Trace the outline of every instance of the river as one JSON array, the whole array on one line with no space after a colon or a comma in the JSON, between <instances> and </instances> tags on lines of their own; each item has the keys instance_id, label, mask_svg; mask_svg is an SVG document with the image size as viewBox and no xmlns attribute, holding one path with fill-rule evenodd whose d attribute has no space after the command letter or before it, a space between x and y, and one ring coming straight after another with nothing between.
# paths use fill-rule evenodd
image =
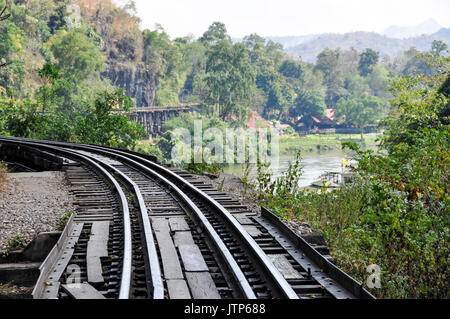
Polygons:
<instances>
[{"instance_id":1,"label":"river","mask_svg":"<svg viewBox=\"0 0 450 319\"><path fill-rule=\"evenodd\" d=\"M349 157L348 153L340 150L336 150L332 151L308 153L302 154L302 160L301 164L303 168L303 173L300 179L299 184L300 187L308 186L312 183L318 180L321 175L326 171L334 170L338 170L341 168L342 160ZM270 169L276 177L280 176L286 171L289 166L289 163L295 160L295 155L281 155L278 165L272 165ZM245 166L241 164L233 164L235 165L230 165L224 168L224 173L242 177L244 173ZM256 173L256 168L252 167L250 178L255 177Z\"/></svg>"}]
</instances>

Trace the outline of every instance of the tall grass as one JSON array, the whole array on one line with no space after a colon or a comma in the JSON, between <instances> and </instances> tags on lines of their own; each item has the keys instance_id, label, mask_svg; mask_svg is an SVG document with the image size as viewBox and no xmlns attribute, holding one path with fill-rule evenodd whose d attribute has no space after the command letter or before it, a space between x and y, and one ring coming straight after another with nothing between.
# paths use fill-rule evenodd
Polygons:
<instances>
[{"instance_id":1,"label":"tall grass","mask_svg":"<svg viewBox=\"0 0 450 319\"><path fill-rule=\"evenodd\" d=\"M257 190L262 200L262 204L284 219L289 219L307 222L314 230L322 233L338 266L367 287L366 282L369 275L366 268L373 263L381 267L381 288L368 289L376 296L382 298L450 298L447 280L449 275L448 260L449 252L448 243L449 239L448 198L440 201L441 207L435 209L427 206L427 202L411 197L408 192L399 190L386 180L387 174L380 168L380 178L376 178L372 171L370 176L361 176L357 174L352 184L343 186L339 189L321 193L302 191L293 191L291 182L297 180L301 172L300 157L280 179L275 183L281 187L274 192L269 177L265 174L258 174ZM375 167L373 158L367 157L371 167ZM260 170L264 172L264 167L260 163Z\"/></svg>"},{"instance_id":2,"label":"tall grass","mask_svg":"<svg viewBox=\"0 0 450 319\"><path fill-rule=\"evenodd\" d=\"M6 189L7 185L9 181L7 174L8 172L7 168L4 164L0 162L0 193L4 192Z\"/></svg>"}]
</instances>

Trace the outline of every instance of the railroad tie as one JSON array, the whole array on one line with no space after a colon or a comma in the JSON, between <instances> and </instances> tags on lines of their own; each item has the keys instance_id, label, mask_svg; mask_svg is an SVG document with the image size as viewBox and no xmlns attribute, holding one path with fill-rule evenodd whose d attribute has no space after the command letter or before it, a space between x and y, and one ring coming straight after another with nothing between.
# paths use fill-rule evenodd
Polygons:
<instances>
[{"instance_id":1,"label":"railroad tie","mask_svg":"<svg viewBox=\"0 0 450 319\"><path fill-rule=\"evenodd\" d=\"M89 284L87 283L80 283L76 284L72 284L62 285L60 286L72 297L76 299L106 299L101 293Z\"/></svg>"},{"instance_id":2,"label":"railroad tie","mask_svg":"<svg viewBox=\"0 0 450 319\"><path fill-rule=\"evenodd\" d=\"M96 221L93 222L87 248L87 268L88 282L92 284L100 284L104 282L104 280L102 272L103 272L100 258L108 256L108 247L109 229L110 221Z\"/></svg>"}]
</instances>

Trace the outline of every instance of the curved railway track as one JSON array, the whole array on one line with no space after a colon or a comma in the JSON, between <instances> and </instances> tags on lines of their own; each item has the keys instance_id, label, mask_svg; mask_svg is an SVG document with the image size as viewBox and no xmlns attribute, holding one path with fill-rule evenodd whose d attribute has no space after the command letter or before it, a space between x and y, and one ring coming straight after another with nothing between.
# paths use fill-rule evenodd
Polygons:
<instances>
[{"instance_id":1,"label":"curved railway track","mask_svg":"<svg viewBox=\"0 0 450 319\"><path fill-rule=\"evenodd\" d=\"M0 138L0 146L18 148L51 154L60 158L72 187L78 209L69 222L60 240L41 267L41 274L33 293L34 298L126 299L131 298L155 299L232 299L373 298L361 285L340 270L315 248L293 233L274 216L264 210L261 217L249 212L246 207L209 185L197 181L196 177L183 171L160 165L150 156L128 151L97 146L12 138Z\"/></svg>"}]
</instances>

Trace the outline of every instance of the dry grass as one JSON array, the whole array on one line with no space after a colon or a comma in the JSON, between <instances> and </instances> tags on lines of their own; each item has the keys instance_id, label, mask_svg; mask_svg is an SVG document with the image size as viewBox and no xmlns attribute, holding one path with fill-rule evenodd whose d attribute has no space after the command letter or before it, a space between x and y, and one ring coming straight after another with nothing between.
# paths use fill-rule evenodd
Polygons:
<instances>
[{"instance_id":1,"label":"dry grass","mask_svg":"<svg viewBox=\"0 0 450 319\"><path fill-rule=\"evenodd\" d=\"M6 189L10 181L7 175L8 171L6 167L0 161L0 193L3 193Z\"/></svg>"}]
</instances>

